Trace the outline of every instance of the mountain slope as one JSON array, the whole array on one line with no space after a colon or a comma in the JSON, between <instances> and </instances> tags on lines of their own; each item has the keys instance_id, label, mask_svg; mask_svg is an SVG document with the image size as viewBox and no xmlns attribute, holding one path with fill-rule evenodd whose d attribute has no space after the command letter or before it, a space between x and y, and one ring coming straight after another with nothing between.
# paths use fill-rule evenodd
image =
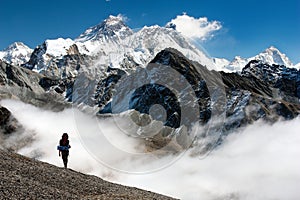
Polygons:
<instances>
[{"instance_id":1,"label":"mountain slope","mask_svg":"<svg viewBox=\"0 0 300 200\"><path fill-rule=\"evenodd\" d=\"M117 184L113 184L95 176L87 175L68 169L59 168L53 165L28 158L27 157L0 149L0 167L1 171L0 175L1 183L0 181L1 198L17 199L22 199L26 197L28 199L118 199L122 200L135 199L153 199L162 200L173 199L173 198L131 187L124 186Z\"/></svg>"},{"instance_id":2,"label":"mountain slope","mask_svg":"<svg viewBox=\"0 0 300 200\"><path fill-rule=\"evenodd\" d=\"M0 99L18 99L24 102L32 104L41 107L57 111L69 106L67 102L64 101L65 97L58 92L62 90L59 88L64 88L69 81L68 79L63 80L51 79L41 74L37 73L25 68L12 65L4 62L0 60ZM67 90L67 86L65 89Z\"/></svg>"}]
</instances>

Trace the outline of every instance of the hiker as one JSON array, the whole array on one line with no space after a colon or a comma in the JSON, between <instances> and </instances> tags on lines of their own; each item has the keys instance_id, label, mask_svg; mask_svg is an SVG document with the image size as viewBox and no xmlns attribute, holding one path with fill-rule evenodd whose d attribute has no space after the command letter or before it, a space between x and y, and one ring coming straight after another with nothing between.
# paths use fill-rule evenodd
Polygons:
<instances>
[{"instance_id":1,"label":"hiker","mask_svg":"<svg viewBox=\"0 0 300 200\"><path fill-rule=\"evenodd\" d=\"M59 146L57 146L57 148L59 151L59 156L62 156L63 161L65 169L66 168L67 168L68 159L69 153L69 148L71 148L70 143L69 145L68 135L67 133L63 133L62 138L59 142Z\"/></svg>"}]
</instances>

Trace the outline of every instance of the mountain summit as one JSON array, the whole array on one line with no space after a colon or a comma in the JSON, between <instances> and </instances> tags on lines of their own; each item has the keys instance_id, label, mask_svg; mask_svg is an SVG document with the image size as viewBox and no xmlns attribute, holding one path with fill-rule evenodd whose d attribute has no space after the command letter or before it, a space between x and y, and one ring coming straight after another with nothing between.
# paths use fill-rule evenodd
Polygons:
<instances>
[{"instance_id":1,"label":"mountain summit","mask_svg":"<svg viewBox=\"0 0 300 200\"><path fill-rule=\"evenodd\" d=\"M105 38L109 38L118 37L121 39L123 39L133 34L133 31L125 24L122 16L120 15L116 16L110 15L109 17L99 24L95 26L93 26L89 28L76 39L75 41L80 42L93 41L102 40Z\"/></svg>"},{"instance_id":2,"label":"mountain summit","mask_svg":"<svg viewBox=\"0 0 300 200\"><path fill-rule=\"evenodd\" d=\"M273 46L271 46L261 53L256 56L251 60L260 60L265 62L266 63L271 65L272 64L284 65L287 67L292 67L293 65L293 64L285 54L281 53L278 49Z\"/></svg>"},{"instance_id":3,"label":"mountain summit","mask_svg":"<svg viewBox=\"0 0 300 200\"><path fill-rule=\"evenodd\" d=\"M2 51L0 51L0 59L10 64L19 65L20 65L28 61L33 50L21 42L14 42L5 49Z\"/></svg>"}]
</instances>

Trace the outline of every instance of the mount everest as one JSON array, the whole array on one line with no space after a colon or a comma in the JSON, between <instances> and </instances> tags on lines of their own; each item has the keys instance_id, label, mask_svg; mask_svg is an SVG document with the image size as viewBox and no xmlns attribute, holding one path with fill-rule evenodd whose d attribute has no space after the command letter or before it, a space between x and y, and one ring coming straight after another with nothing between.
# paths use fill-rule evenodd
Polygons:
<instances>
[{"instance_id":1,"label":"mount everest","mask_svg":"<svg viewBox=\"0 0 300 200\"><path fill-rule=\"evenodd\" d=\"M135 32L126 25L121 16L110 16L99 24L89 28L85 31L77 38L73 40L69 38L48 39L43 43L39 45L34 49L31 49L21 42L14 43L7 48L0 52L0 59L10 64L21 65L39 72L51 69L58 71L60 67L59 63L64 56L75 54L90 56L95 60L96 58L100 61L94 64L99 65L108 63L114 68L120 68L124 59L130 60L135 63L144 66L160 51L169 47L177 49L190 59L198 62L206 66L211 70L230 72L240 72L247 63L252 60L259 60L270 65L274 64L283 65L287 67L292 67L299 68L299 63L294 65L285 54L281 53L278 49L272 46L266 49L258 55L248 58L242 58L238 55L231 61L224 58L211 58L192 44L189 39L185 38L172 27L168 26L164 27L155 26L145 27ZM74 70L69 71L69 73L74 74ZM101 59L98 58L105 57Z\"/></svg>"}]
</instances>

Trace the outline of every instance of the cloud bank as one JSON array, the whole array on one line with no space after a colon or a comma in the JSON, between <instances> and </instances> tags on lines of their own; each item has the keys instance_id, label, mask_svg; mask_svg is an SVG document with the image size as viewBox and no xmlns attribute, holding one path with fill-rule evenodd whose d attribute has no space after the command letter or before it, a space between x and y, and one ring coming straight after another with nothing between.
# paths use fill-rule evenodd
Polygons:
<instances>
[{"instance_id":1,"label":"cloud bank","mask_svg":"<svg viewBox=\"0 0 300 200\"><path fill-rule=\"evenodd\" d=\"M171 20L168 24L169 27L171 23L176 25L176 30L180 32L185 36L192 39L198 39L202 41L208 40L214 36L214 33L222 28L221 22L217 21L209 21L207 17L205 17L195 18L184 13L185 14L176 16L176 18Z\"/></svg>"},{"instance_id":2,"label":"cloud bank","mask_svg":"<svg viewBox=\"0 0 300 200\"><path fill-rule=\"evenodd\" d=\"M264 200L283 199L296 200L300 199L299 189L300 185L300 145L300 118L289 121L284 121L271 125L261 121L255 123L238 132L229 135L221 146L214 150L209 156L202 159L191 155L192 150L188 151L176 162L169 166L153 173L135 174L121 173L99 163L83 144L77 132L78 122L83 127L87 135L93 131L93 117L85 115L77 115L81 118L74 121L74 111L69 109L58 113L47 111L19 102L10 100L0 102L4 106L9 109L27 130L18 137L30 136L34 137L34 142L19 150L19 153L30 156L39 155L38 159L60 166L64 166L55 147L63 132L69 132L72 147L70 154L70 168L83 172L96 175L110 181L141 188L183 199L221 200L226 199L239 200ZM167 157L162 157L154 161L128 159L120 157L112 152L107 152L100 140L95 147L111 158L111 162L115 162L129 167L146 166L150 167L170 159ZM103 119L102 129L108 133L114 133L111 139L120 139L125 142L118 147L122 148L129 148L136 145L136 142L124 140L124 136L116 126L109 120Z\"/></svg>"}]
</instances>

